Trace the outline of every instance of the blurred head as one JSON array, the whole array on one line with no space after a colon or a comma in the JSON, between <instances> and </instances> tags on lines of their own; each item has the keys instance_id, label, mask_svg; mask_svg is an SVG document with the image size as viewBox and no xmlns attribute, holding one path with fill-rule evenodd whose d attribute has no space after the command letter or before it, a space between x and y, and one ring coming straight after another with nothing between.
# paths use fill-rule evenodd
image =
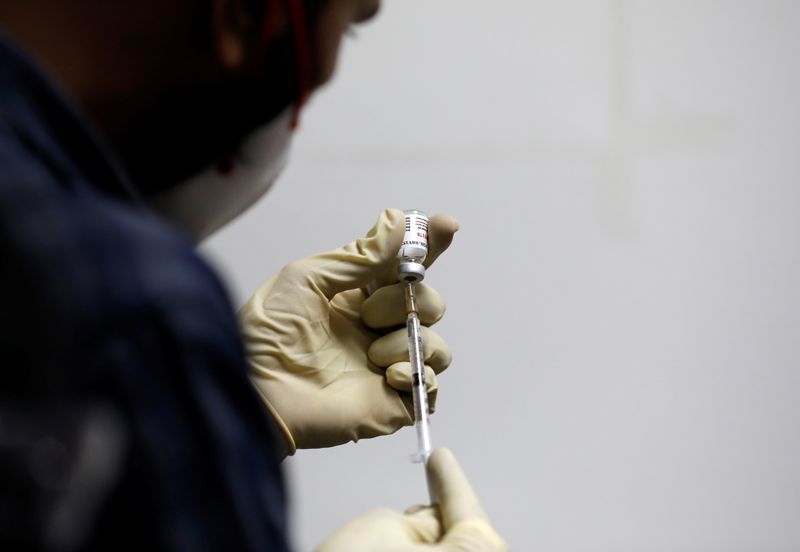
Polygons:
<instances>
[{"instance_id":1,"label":"blurred head","mask_svg":"<svg viewBox=\"0 0 800 552\"><path fill-rule=\"evenodd\" d=\"M83 109L112 146L145 195L159 193L233 152L245 136L295 105L299 107L312 91L327 81L334 73L341 37L350 25L369 19L377 11L380 0L4 0L0 5L0 27L42 62Z\"/></svg>"}]
</instances>

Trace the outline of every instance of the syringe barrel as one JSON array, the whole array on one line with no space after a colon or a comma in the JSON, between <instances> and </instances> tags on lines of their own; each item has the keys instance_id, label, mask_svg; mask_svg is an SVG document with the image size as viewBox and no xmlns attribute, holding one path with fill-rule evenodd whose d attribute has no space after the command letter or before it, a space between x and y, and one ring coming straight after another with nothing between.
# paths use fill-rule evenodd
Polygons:
<instances>
[{"instance_id":1,"label":"syringe barrel","mask_svg":"<svg viewBox=\"0 0 800 552\"><path fill-rule=\"evenodd\" d=\"M407 318L407 327L409 350L409 356L412 372L412 391L415 425L418 443L418 460L425 463L431 452L431 445L429 425L429 409L427 391L427 384L425 378L424 354L418 315L415 311L410 311ZM414 284L409 284L408 289L412 288Z\"/></svg>"}]
</instances>

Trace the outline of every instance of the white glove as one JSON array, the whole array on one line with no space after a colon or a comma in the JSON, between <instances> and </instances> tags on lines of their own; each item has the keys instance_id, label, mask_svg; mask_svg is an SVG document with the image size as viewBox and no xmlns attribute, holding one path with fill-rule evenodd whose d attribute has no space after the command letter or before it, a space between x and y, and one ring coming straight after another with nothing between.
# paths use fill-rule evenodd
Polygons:
<instances>
[{"instance_id":1,"label":"white glove","mask_svg":"<svg viewBox=\"0 0 800 552\"><path fill-rule=\"evenodd\" d=\"M410 395L411 379L405 328L395 329L406 321L402 288L396 283L397 255L404 232L404 213L395 209L387 209L366 237L335 250L290 263L279 274L267 281L241 309L239 316L251 368L251 379L284 433L289 455L297 448L314 448L332 446L364 438L390 434L402 427L413 423L413 409ZM427 381L433 403L437 389L436 374L445 369L451 363L451 354L443 339L427 327L423 331ZM429 222L429 253L425 266L431 264L449 245L458 227L457 221L448 215L434 215ZM426 285L418 285L418 306L421 323L428 327L444 315L444 303L436 291ZM379 288L369 296L365 290L368 285Z\"/></svg>"},{"instance_id":2,"label":"white glove","mask_svg":"<svg viewBox=\"0 0 800 552\"><path fill-rule=\"evenodd\" d=\"M336 532L317 548L316 552L504 552L508 550L504 541L492 528L469 482L451 452L446 449L436 449L427 464L428 478L436 503L433 507L420 506L411 508L403 514L387 509L377 509L360 516Z\"/></svg>"}]
</instances>

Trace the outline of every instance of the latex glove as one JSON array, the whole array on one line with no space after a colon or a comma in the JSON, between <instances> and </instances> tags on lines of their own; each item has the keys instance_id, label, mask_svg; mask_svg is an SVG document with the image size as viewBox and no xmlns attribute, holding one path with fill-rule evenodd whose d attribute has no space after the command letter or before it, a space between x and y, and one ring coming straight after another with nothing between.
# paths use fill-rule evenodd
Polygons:
<instances>
[{"instance_id":1,"label":"latex glove","mask_svg":"<svg viewBox=\"0 0 800 552\"><path fill-rule=\"evenodd\" d=\"M290 455L297 448L312 448L332 446L363 438L389 434L413 422L413 408L410 394L411 380L405 329L393 329L406 320L402 289L396 284L397 256L404 232L404 214L395 208L383 212L367 236L335 250L291 263L261 287L240 311L240 322L251 368L251 379L284 433ZM451 361L451 354L445 342L432 330L423 328L426 374L431 398L435 400L437 385L435 374L445 369ZM446 214L430 217L428 266L448 247L458 227L457 221ZM438 293L428 286L418 285L418 306L421 323L428 326L439 320L444 312L444 304ZM371 296L365 290L368 285L378 288Z\"/></svg>"},{"instance_id":2,"label":"latex glove","mask_svg":"<svg viewBox=\"0 0 800 552\"><path fill-rule=\"evenodd\" d=\"M436 504L432 507L412 507L403 514L387 509L377 509L360 516L336 532L317 548L317 552L501 552L508 551L507 545L491 526L468 480L451 452L446 449L437 449L432 454L427 465L428 478Z\"/></svg>"}]
</instances>

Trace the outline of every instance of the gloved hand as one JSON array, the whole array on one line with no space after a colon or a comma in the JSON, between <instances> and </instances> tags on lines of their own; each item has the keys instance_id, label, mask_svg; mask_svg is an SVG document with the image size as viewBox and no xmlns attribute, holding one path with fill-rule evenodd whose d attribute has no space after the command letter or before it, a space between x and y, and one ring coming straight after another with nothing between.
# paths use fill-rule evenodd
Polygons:
<instances>
[{"instance_id":1,"label":"gloved hand","mask_svg":"<svg viewBox=\"0 0 800 552\"><path fill-rule=\"evenodd\" d=\"M251 369L251 379L284 433L289 455L297 448L314 448L332 446L364 438L388 434L413 423L413 408L410 395L411 379L405 327L396 329L405 322L405 305L402 287L396 283L397 255L404 234L404 213L395 209L385 210L367 236L335 250L290 263L279 274L267 281L241 309L239 316ZM431 404L435 404L437 384L435 375L450 365L451 354L445 342L433 330L423 327L424 353ZM429 222L429 253L424 264L428 267L449 245L458 227L457 221L448 215L434 215ZM444 304L438 293L428 286L417 284L418 307L421 324L428 327L444 315ZM367 286L376 291L368 295Z\"/></svg>"},{"instance_id":2,"label":"gloved hand","mask_svg":"<svg viewBox=\"0 0 800 552\"><path fill-rule=\"evenodd\" d=\"M403 514L387 509L377 509L360 516L336 532L317 548L317 552L502 552L509 550L504 541L492 528L469 482L451 452L446 449L436 449L430 457L427 465L428 479L436 504L429 507L422 506L412 507Z\"/></svg>"}]
</instances>

